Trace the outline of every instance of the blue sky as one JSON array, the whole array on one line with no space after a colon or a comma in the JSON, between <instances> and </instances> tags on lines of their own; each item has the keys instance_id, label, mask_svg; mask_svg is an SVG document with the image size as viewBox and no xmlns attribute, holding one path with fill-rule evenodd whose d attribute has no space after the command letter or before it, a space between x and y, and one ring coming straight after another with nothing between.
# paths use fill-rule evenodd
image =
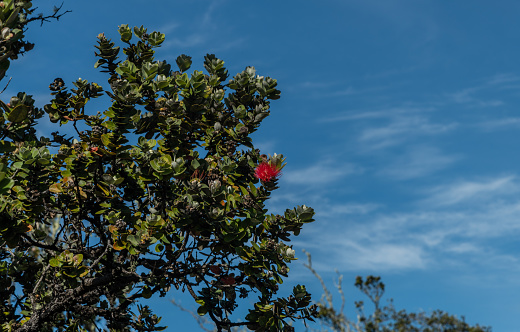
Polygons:
<instances>
[{"instance_id":1,"label":"blue sky","mask_svg":"<svg viewBox=\"0 0 520 332\"><path fill-rule=\"evenodd\" d=\"M200 69L205 53L213 53L225 61L231 75L253 64L258 74L278 79L283 98L272 103L272 114L254 138L264 153L283 153L289 162L269 206L275 213L302 203L315 208L317 221L305 228L293 244L298 251L305 249L313 254L315 266L332 288L336 269L343 274L350 307L360 297L352 285L356 275L381 275L396 306L410 311L440 309L466 317L467 322L493 326L494 331L515 332L518 327L520 282L520 178L518 146L520 135L520 3L513 1L368 0L274 1L193 0L189 1L68 1L63 6L73 11L58 22L32 27L28 32L37 47L13 65L7 75L14 76L5 94L24 91L34 95L40 107L49 100L47 87L55 77L62 77L68 84L79 77L105 85L107 79L93 69L95 36L101 32L116 40L118 24L140 25L166 33L166 41L156 57L172 62L181 52L193 56L194 69ZM164 324L179 326L189 319L161 299L153 304L165 315ZM290 283L306 283L318 299L321 291L313 277L297 262ZM43 0L38 4L42 11L50 11L55 2ZM43 123L41 133L55 128Z\"/></svg>"}]
</instances>

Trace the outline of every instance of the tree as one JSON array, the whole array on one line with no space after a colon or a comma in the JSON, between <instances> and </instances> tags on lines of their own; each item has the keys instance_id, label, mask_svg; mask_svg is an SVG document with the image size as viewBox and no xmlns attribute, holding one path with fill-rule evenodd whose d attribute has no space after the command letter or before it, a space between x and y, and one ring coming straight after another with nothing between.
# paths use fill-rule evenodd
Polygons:
<instances>
[{"instance_id":1,"label":"tree","mask_svg":"<svg viewBox=\"0 0 520 332\"><path fill-rule=\"evenodd\" d=\"M357 320L351 320L344 314L345 304L345 298L342 286L342 276L340 276L336 286L341 298L341 306L339 310L334 304L332 294L325 284L322 278L312 266L311 255L307 252L308 262L306 266L321 283L324 293L318 305L319 309L318 321L327 328L326 331L345 332L435 332L439 331L448 332L491 332L491 327L471 326L466 323L464 317L460 318L439 310L433 311L430 315L424 312L414 313L409 313L404 310L396 311L392 299L387 306L381 306L381 300L385 290L385 285L378 276L367 276L364 280L361 276L356 277L355 285L369 300L374 309L372 314L366 315L364 308L364 301L354 302L357 313Z\"/></svg>"},{"instance_id":2,"label":"tree","mask_svg":"<svg viewBox=\"0 0 520 332\"><path fill-rule=\"evenodd\" d=\"M307 253L308 263L304 264L319 281L324 291L320 300L317 304L319 311L315 324L308 326L306 330L312 332L442 332L491 332L491 327L471 326L466 323L464 317L460 318L440 310L435 310L429 314L424 312L409 313L404 310L396 311L391 298L386 306L381 306L381 300L385 290L385 286L380 277L368 275L364 280L361 276L356 277L355 285L370 301L369 305L373 307L373 311L370 315L365 312L365 306L363 301L355 301L355 307L357 314L357 319L353 320L347 317L345 310L346 299L343 291L342 280L344 276L340 275L336 287L341 299L341 305L339 309L333 300L333 296L322 278L312 266L311 254ZM195 312L184 307L172 299L174 305L194 317L198 322L201 329L207 332L213 332L217 331L214 324L207 318L198 316ZM232 332L242 332L245 330L235 327Z\"/></svg>"},{"instance_id":3,"label":"tree","mask_svg":"<svg viewBox=\"0 0 520 332\"><path fill-rule=\"evenodd\" d=\"M205 73L196 70L187 75L193 60L184 54L177 58L175 71L167 62L154 60L155 51L165 39L164 34L122 24L119 29L123 50L103 34L98 35L96 68L107 74L109 84L105 88L78 78L70 90L59 77L49 84L53 100L42 109L35 107L33 97L22 92L1 105L0 176L0 289L1 327L7 331L97 331L103 326L113 331L153 331L165 329L157 325L160 319L146 306L135 304L156 294L164 296L172 289L189 292L199 306L197 314L209 316L219 331L242 325L256 331L291 331L290 320L312 319L318 315L304 286L296 286L288 298L276 298L278 286L289 273L288 264L295 259L293 249L285 243L298 234L305 223L312 222L314 211L305 205L286 210L283 215L268 214L264 203L275 189L285 161L282 155L267 156L255 148L250 136L269 114L270 101L281 97L275 79L257 75L253 66L229 79L223 61L210 54L204 58ZM30 1L4 2L3 19L22 21L31 5ZM232 312L253 292L259 298L242 322L233 322ZM46 115L63 129L45 137L36 136L37 121ZM90 99L109 96L109 107L96 113L88 108ZM13 59L26 48L13 46L4 56ZM2 43L9 43L9 39L2 34Z\"/></svg>"}]
</instances>

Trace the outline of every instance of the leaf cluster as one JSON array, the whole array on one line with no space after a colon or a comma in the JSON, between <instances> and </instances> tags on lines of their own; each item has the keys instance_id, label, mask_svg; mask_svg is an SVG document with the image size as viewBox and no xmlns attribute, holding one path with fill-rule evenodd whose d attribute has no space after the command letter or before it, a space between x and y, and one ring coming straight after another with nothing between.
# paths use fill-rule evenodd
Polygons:
<instances>
[{"instance_id":1,"label":"leaf cluster","mask_svg":"<svg viewBox=\"0 0 520 332\"><path fill-rule=\"evenodd\" d=\"M32 0L2 0L0 3L0 80L4 78L12 60L18 59L19 56L33 49L34 44L25 39L25 33L30 22L39 21L42 23L51 19L58 19L69 11L62 11L61 7L55 7L53 14L45 16L41 14L34 15L36 8L33 8Z\"/></svg>"},{"instance_id":2,"label":"leaf cluster","mask_svg":"<svg viewBox=\"0 0 520 332\"><path fill-rule=\"evenodd\" d=\"M90 331L99 328L100 319L110 331L158 331L160 319L146 306L133 306L156 293L163 297L172 289L189 292L199 306L198 314L210 316L220 331L242 325L256 331L291 331L290 320L314 318L317 313L304 286L296 286L288 298L275 298L279 286L288 274L294 251L287 243L292 236L298 235L303 225L313 221L314 210L303 205L288 210L282 215L269 214L264 204L277 187L277 180L259 181L254 175L256 166L265 159L280 169L286 164L282 155L264 156L254 146L250 136L270 112L270 101L280 97L276 80L258 75L252 66L229 79L223 61L210 54L204 57L205 72L195 70L188 76L192 61L187 55L177 57L175 69L165 61L155 60L155 52L165 39L164 34L121 25L119 31L122 48L102 34L98 36L95 67L107 73L107 87L78 78L70 90L60 77L50 84L52 101L42 109L35 107L31 96L21 93L2 106L0 152L0 284L0 311L3 316L2 328L11 331ZM46 137L36 137L37 120L45 115L65 129ZM232 322L232 314L241 302L253 294L259 298L242 323ZM96 114L89 109L89 100L102 97L110 99L110 106Z\"/></svg>"}]
</instances>

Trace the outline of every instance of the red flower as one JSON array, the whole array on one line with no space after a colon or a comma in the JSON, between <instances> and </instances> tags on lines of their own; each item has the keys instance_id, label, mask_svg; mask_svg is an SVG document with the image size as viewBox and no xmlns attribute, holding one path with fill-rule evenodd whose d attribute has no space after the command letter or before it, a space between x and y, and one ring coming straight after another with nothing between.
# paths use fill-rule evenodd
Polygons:
<instances>
[{"instance_id":1,"label":"red flower","mask_svg":"<svg viewBox=\"0 0 520 332\"><path fill-rule=\"evenodd\" d=\"M281 169L280 169L275 165L271 165L271 164L267 162L263 162L259 164L255 170L255 177L263 181L270 181L281 176Z\"/></svg>"}]
</instances>

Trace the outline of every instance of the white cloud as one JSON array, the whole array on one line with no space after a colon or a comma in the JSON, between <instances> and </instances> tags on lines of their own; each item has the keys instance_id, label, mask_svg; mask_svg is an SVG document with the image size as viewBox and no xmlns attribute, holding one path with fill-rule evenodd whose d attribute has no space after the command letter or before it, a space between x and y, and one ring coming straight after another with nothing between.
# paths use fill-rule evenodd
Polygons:
<instances>
[{"instance_id":1,"label":"white cloud","mask_svg":"<svg viewBox=\"0 0 520 332\"><path fill-rule=\"evenodd\" d=\"M379 214L360 217L354 222L337 221L333 224L329 223L313 236L312 241L307 240L298 244L321 258L317 267L326 271L327 266L333 265L343 270L370 270L379 272L418 269L442 269L451 264L462 270L470 266L474 268L510 268L506 265L500 265L493 257L509 257L510 253L502 251L496 242L515 241L520 235L520 202L510 202L485 205L477 209L469 209L454 211L401 212L389 215Z\"/></svg>"},{"instance_id":2,"label":"white cloud","mask_svg":"<svg viewBox=\"0 0 520 332\"><path fill-rule=\"evenodd\" d=\"M418 269L424 268L427 264L427 260L421 247L408 244L392 244L388 243L367 245L361 245L355 242L343 242L338 248L341 254L337 258L342 267L348 266L353 267L357 270L367 270L378 271ZM334 248L334 244L330 243L329 248Z\"/></svg>"},{"instance_id":3,"label":"white cloud","mask_svg":"<svg viewBox=\"0 0 520 332\"><path fill-rule=\"evenodd\" d=\"M452 155L444 155L438 148L427 146L417 146L410 149L405 155L400 157L396 160L379 172L379 175L399 180L407 180L426 176L443 169L447 167L459 159L460 157Z\"/></svg>"},{"instance_id":4,"label":"white cloud","mask_svg":"<svg viewBox=\"0 0 520 332\"><path fill-rule=\"evenodd\" d=\"M448 95L448 99L452 102L459 104L465 104L471 107L480 107L480 108L501 106L505 104L503 100L493 99L484 99L483 95L491 90L496 89L502 90L510 88L511 83L519 81L520 77L512 74L498 74L485 80L481 83L471 87L462 89ZM476 96L478 92L478 97Z\"/></svg>"},{"instance_id":5,"label":"white cloud","mask_svg":"<svg viewBox=\"0 0 520 332\"><path fill-rule=\"evenodd\" d=\"M520 81L520 77L518 75L511 73L500 73L502 74L497 74L490 78L487 82L488 85L501 85L505 83L517 82Z\"/></svg>"},{"instance_id":6,"label":"white cloud","mask_svg":"<svg viewBox=\"0 0 520 332\"><path fill-rule=\"evenodd\" d=\"M328 122L349 121L356 120L373 119L377 119L396 118L400 116L408 116L411 114L430 112L435 109L431 107L421 107L403 106L401 107L395 107L387 108L379 110L357 110L345 112L339 115L325 118L317 120L320 122Z\"/></svg>"},{"instance_id":7,"label":"white cloud","mask_svg":"<svg viewBox=\"0 0 520 332\"><path fill-rule=\"evenodd\" d=\"M452 101L456 103L467 103L475 101L473 94L479 90L481 90L481 87L473 87L471 88L466 88L451 94Z\"/></svg>"},{"instance_id":8,"label":"white cloud","mask_svg":"<svg viewBox=\"0 0 520 332\"><path fill-rule=\"evenodd\" d=\"M475 88L468 88L454 93L450 95L453 102L460 104L467 104L471 107L495 107L499 106L504 105L504 102L500 100L482 100L474 96L476 92L483 88L477 87Z\"/></svg>"},{"instance_id":9,"label":"white cloud","mask_svg":"<svg viewBox=\"0 0 520 332\"><path fill-rule=\"evenodd\" d=\"M359 136L359 141L367 144L373 149L379 149L399 144L415 136L432 135L440 134L454 129L457 125L456 123L444 124L439 124L431 123L427 118L420 116L409 116L405 117L399 117L395 119L389 124L385 126L368 128L364 129Z\"/></svg>"},{"instance_id":10,"label":"white cloud","mask_svg":"<svg viewBox=\"0 0 520 332\"><path fill-rule=\"evenodd\" d=\"M261 141L255 142L255 148L259 149L262 153L268 154L271 152L269 151L274 151L277 144L276 143L274 140L265 140Z\"/></svg>"},{"instance_id":11,"label":"white cloud","mask_svg":"<svg viewBox=\"0 0 520 332\"><path fill-rule=\"evenodd\" d=\"M223 0L212 0L206 7L205 11L191 20L192 24L186 25L179 25L177 22L169 23L161 27L163 33L174 31L178 31L177 35L186 37L167 38L163 45L163 49L174 47L182 49L198 47L204 45L206 50L210 49L213 52L222 52L229 49L238 48L246 41L245 37L237 38L231 41L227 40L223 42L217 32L227 29L225 23L219 15L218 10L222 8Z\"/></svg>"},{"instance_id":12,"label":"white cloud","mask_svg":"<svg viewBox=\"0 0 520 332\"><path fill-rule=\"evenodd\" d=\"M320 206L321 209L316 209L317 213L317 217L328 216L348 215L355 214L366 214L371 212L375 210L381 206L373 203L348 203L346 204L328 204L325 206Z\"/></svg>"},{"instance_id":13,"label":"white cloud","mask_svg":"<svg viewBox=\"0 0 520 332\"><path fill-rule=\"evenodd\" d=\"M311 204L316 210L316 224L308 225L314 229L312 237L296 240L297 245L308 250L320 259L315 262L317 270L327 271L333 266L345 271L373 271L378 273L414 270L431 270L456 269L462 271L485 269L520 270L520 261L511 255L507 243L516 243L520 233L520 200L515 196L520 188L520 184L515 175L468 181L463 181L437 186L424 192L430 196L425 200L420 197L410 203L405 210L390 213L387 208L376 203L351 203L342 204L328 201L326 196L320 199L318 194L313 200L317 205Z\"/></svg>"},{"instance_id":14,"label":"white cloud","mask_svg":"<svg viewBox=\"0 0 520 332\"><path fill-rule=\"evenodd\" d=\"M466 242L463 242L465 243L457 243L450 246L445 249L446 251L455 253L460 254L474 253L478 253L482 250L475 244L470 243Z\"/></svg>"},{"instance_id":15,"label":"white cloud","mask_svg":"<svg viewBox=\"0 0 520 332\"><path fill-rule=\"evenodd\" d=\"M481 128L487 131L497 130L498 129L502 129L505 127L512 127L512 126L516 127L520 125L520 118L514 117L508 117L510 118L505 118L494 120L488 120L477 124L476 126Z\"/></svg>"},{"instance_id":16,"label":"white cloud","mask_svg":"<svg viewBox=\"0 0 520 332\"><path fill-rule=\"evenodd\" d=\"M310 185L324 185L331 182L338 181L343 177L353 174L358 174L362 172L361 168L351 163L341 162L323 161L302 169L288 171L284 173L284 180L291 184Z\"/></svg>"},{"instance_id":17,"label":"white cloud","mask_svg":"<svg viewBox=\"0 0 520 332\"><path fill-rule=\"evenodd\" d=\"M168 39L164 42L163 47L165 48L174 47L183 48L187 48L197 46L202 44L207 40L207 36L203 33L194 33L184 38L178 38Z\"/></svg>"},{"instance_id":18,"label":"white cloud","mask_svg":"<svg viewBox=\"0 0 520 332\"><path fill-rule=\"evenodd\" d=\"M463 181L446 185L443 185L430 189L430 197L423 201L426 205L445 206L452 205L460 203L475 202L475 200L479 200L493 196L508 194L519 191L520 187L516 180L515 176L504 176L495 179L476 181Z\"/></svg>"},{"instance_id":19,"label":"white cloud","mask_svg":"<svg viewBox=\"0 0 520 332\"><path fill-rule=\"evenodd\" d=\"M159 28L156 30L167 35L171 33L176 30L180 25L180 23L176 22L169 22L163 25Z\"/></svg>"}]
</instances>

